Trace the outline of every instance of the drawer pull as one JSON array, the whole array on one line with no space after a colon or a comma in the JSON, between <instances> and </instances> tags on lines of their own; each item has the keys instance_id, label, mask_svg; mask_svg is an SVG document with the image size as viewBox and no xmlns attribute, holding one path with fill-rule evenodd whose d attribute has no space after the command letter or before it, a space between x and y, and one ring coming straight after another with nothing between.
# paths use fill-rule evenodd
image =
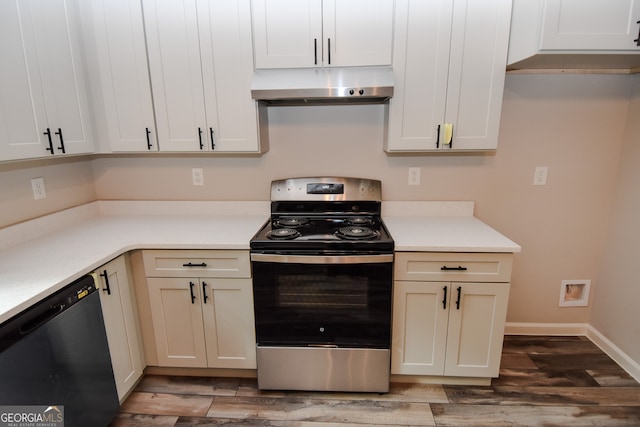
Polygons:
<instances>
[{"instance_id":1,"label":"drawer pull","mask_svg":"<svg viewBox=\"0 0 640 427\"><path fill-rule=\"evenodd\" d=\"M456 267L452 267L442 266L441 269L443 271L466 271L467 269L468 268L460 266Z\"/></svg>"},{"instance_id":2,"label":"drawer pull","mask_svg":"<svg viewBox=\"0 0 640 427\"><path fill-rule=\"evenodd\" d=\"M206 267L207 265L207 264L203 262L201 263L194 263L191 262L183 264L183 267Z\"/></svg>"}]
</instances>

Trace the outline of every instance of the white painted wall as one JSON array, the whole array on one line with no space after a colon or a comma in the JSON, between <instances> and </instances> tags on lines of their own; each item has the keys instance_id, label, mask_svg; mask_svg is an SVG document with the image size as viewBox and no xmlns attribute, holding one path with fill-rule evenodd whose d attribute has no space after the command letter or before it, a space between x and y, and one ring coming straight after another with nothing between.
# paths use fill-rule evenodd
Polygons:
<instances>
[{"instance_id":1,"label":"white painted wall","mask_svg":"<svg viewBox=\"0 0 640 427\"><path fill-rule=\"evenodd\" d=\"M640 271L638 264L640 257L640 75L634 75L633 80L633 96L627 119L627 130L624 141L618 179L612 191L615 195L613 211L603 252L602 261L598 276L598 287L596 291L590 323L631 358L640 364Z\"/></svg>"}]
</instances>

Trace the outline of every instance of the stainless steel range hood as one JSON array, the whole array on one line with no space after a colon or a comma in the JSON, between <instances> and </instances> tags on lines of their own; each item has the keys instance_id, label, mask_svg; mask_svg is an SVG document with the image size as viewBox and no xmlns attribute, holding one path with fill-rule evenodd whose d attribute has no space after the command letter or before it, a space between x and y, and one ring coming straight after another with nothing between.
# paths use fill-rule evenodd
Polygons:
<instances>
[{"instance_id":1,"label":"stainless steel range hood","mask_svg":"<svg viewBox=\"0 0 640 427\"><path fill-rule=\"evenodd\" d=\"M253 77L251 94L252 98L270 105L305 105L359 103L386 103L393 94L393 76L391 67L354 67L347 68L280 69L256 70Z\"/></svg>"}]
</instances>

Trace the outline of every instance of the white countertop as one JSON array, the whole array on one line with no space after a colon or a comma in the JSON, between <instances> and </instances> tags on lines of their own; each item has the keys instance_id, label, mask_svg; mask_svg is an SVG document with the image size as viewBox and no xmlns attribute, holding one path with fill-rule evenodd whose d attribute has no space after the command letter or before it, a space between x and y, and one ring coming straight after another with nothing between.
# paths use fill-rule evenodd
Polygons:
<instances>
[{"instance_id":1,"label":"white countertop","mask_svg":"<svg viewBox=\"0 0 640 427\"><path fill-rule=\"evenodd\" d=\"M385 216L384 221L394 240L396 251L424 251L447 252L506 252L511 253L520 252L521 247L476 218L461 216L456 217L434 216Z\"/></svg>"},{"instance_id":2,"label":"white countertop","mask_svg":"<svg viewBox=\"0 0 640 427\"><path fill-rule=\"evenodd\" d=\"M0 253L0 322L3 322L48 295L124 253L133 249L237 249L248 250L251 237L257 232L269 216L269 205L266 201L246 206L245 202L234 203L236 211L233 215L226 204L220 210L210 204L203 210L201 204L196 204L199 209L193 209L189 201L182 204L189 208L181 212L199 212L195 215L189 214L158 215L153 212L173 212L172 205L161 210L136 209L135 203L128 206L133 214L126 214L113 203L95 202L103 205L89 215L84 213L75 222L68 219L78 214L71 209L53 224L49 223L50 229L59 229L39 235L31 235L33 229L42 229L38 219L14 226L24 229L17 232L13 230L1 230L15 238L14 234L27 235L30 240L3 249ZM5 238L0 232L0 241ZM40 222L48 220L44 217Z\"/></svg>"},{"instance_id":3,"label":"white countertop","mask_svg":"<svg viewBox=\"0 0 640 427\"><path fill-rule=\"evenodd\" d=\"M112 202L100 201L0 230L0 322L3 322L48 295L124 253L134 249L233 249L248 250L250 240L269 217L269 202ZM472 216L473 204L462 204L443 209L442 204L418 202L390 202L386 207L383 201L384 221L394 239L397 251L506 252L520 252L520 246Z\"/></svg>"}]
</instances>

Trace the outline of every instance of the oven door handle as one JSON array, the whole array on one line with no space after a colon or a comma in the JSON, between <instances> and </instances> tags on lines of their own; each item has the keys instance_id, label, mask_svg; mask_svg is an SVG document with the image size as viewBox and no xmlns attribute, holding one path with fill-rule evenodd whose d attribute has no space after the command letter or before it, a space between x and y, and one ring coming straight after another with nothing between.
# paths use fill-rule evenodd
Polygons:
<instances>
[{"instance_id":1,"label":"oven door handle","mask_svg":"<svg viewBox=\"0 0 640 427\"><path fill-rule=\"evenodd\" d=\"M371 255L339 255L335 256L313 255L292 255L270 254L251 254L251 261L260 262L283 263L314 264L353 264L376 263L382 263L393 262L393 254Z\"/></svg>"}]
</instances>

